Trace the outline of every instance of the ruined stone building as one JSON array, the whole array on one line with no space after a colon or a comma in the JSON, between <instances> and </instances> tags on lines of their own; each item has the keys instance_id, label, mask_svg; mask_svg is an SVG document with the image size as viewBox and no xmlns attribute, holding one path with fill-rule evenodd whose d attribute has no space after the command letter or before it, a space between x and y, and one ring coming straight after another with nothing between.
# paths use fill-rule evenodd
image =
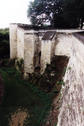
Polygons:
<instances>
[{"instance_id":1,"label":"ruined stone building","mask_svg":"<svg viewBox=\"0 0 84 126\"><path fill-rule=\"evenodd\" d=\"M39 71L43 72L45 70L46 64L50 64L51 61L53 56L56 55L63 55L70 56L70 52L71 46L72 41L70 41L71 37L71 35L70 31L66 31L58 30L60 31L52 30L35 30L30 28L25 25L19 24L11 24L10 27L10 56L12 59L15 58L24 59L24 69L25 73L33 73L35 69L35 68L40 67L41 70Z\"/></svg>"},{"instance_id":2,"label":"ruined stone building","mask_svg":"<svg viewBox=\"0 0 84 126\"><path fill-rule=\"evenodd\" d=\"M43 73L46 67L46 65L51 63L52 58L56 55L61 55L68 56L69 58L69 60L66 72L64 78L65 86L62 87L62 98L63 96L62 104L58 118L58 122L57 126L84 126L84 39L83 35L84 35L83 30L37 30L33 29L21 24L10 24L10 57L11 59L15 58L24 59L24 71L27 76L28 73L32 73L38 68L40 69L40 73Z\"/></svg>"}]
</instances>

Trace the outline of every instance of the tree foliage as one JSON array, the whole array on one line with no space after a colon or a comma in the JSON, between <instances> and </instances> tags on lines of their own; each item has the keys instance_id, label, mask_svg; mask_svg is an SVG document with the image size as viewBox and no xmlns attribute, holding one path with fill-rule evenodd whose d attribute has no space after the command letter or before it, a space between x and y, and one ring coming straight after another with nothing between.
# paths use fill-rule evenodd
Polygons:
<instances>
[{"instance_id":1,"label":"tree foliage","mask_svg":"<svg viewBox=\"0 0 84 126\"><path fill-rule=\"evenodd\" d=\"M76 27L80 26L82 28L84 20L84 13L83 15L84 9L84 0L64 0L63 5L63 16L66 22L66 25L72 28L72 27Z\"/></svg>"},{"instance_id":2,"label":"tree foliage","mask_svg":"<svg viewBox=\"0 0 84 126\"><path fill-rule=\"evenodd\" d=\"M84 13L83 15L84 9L84 0L34 0L34 2L32 2L31 1L30 6L28 10L28 16L30 16L32 24L34 25L41 26L45 24L51 23L50 24L51 26L57 28L72 28L79 27L79 24L81 28L82 28L84 20Z\"/></svg>"},{"instance_id":3,"label":"tree foliage","mask_svg":"<svg viewBox=\"0 0 84 126\"><path fill-rule=\"evenodd\" d=\"M61 19L62 11L63 13L62 6L62 1L60 0L53 0L55 1L51 0L35 0L35 1L30 3L30 6L28 12L28 16L32 17L31 18L31 20L32 24L37 25L41 25L41 27L44 23L46 23L44 24L49 23L53 26L60 23L58 23L60 21L57 19ZM55 23L56 21L57 23Z\"/></svg>"}]
</instances>

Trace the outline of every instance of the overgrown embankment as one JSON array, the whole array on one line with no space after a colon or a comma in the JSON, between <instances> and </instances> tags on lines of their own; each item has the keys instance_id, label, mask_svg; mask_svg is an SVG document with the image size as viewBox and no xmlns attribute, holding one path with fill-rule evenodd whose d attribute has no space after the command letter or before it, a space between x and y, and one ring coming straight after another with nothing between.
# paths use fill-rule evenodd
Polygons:
<instances>
[{"instance_id":1,"label":"overgrown embankment","mask_svg":"<svg viewBox=\"0 0 84 126\"><path fill-rule=\"evenodd\" d=\"M49 126L53 126L57 123L57 119L59 111L59 107L60 91L62 84L64 84L62 78L64 75L68 61L68 58L64 56L65 57L58 56L54 57L50 65L47 65L47 67L43 75L41 75L37 73L31 74L29 79L28 80L24 80L22 76L21 72L16 70L14 60L5 59L9 56L9 45L8 38L9 40L8 34L2 33L1 33L2 37L0 39L0 52L1 50L0 57L0 70L1 80L4 85L4 92L3 90L4 95L2 98L2 102L0 106L0 126L41 126L49 124ZM1 82L0 84L1 86ZM54 103L55 101L55 105Z\"/></svg>"},{"instance_id":2,"label":"overgrown embankment","mask_svg":"<svg viewBox=\"0 0 84 126\"><path fill-rule=\"evenodd\" d=\"M1 113L0 111L1 117L1 126L6 126L10 123L11 124L12 117L14 117L13 115L17 113L17 111L21 110L20 113L24 113L26 110L27 114L26 122L24 122L24 126L32 126L36 125L37 126L42 126L43 124L47 125L45 124L47 123L43 123L47 121L52 123L52 126L57 122L58 111L59 109L59 104L57 103L55 104L56 110L56 114L51 118L50 114L50 110L52 110L53 106L52 102L54 98L58 99L60 91L62 84L64 84L62 80L68 60L67 57L55 57L52 62L51 65L48 65L43 75L37 75L30 77L31 81L27 80L22 79L22 77L21 73L16 70L14 66L14 61L4 59L0 71L1 76L2 74L3 82L5 87L5 91L2 104L1 107ZM19 115L15 121L13 122L12 120L12 123L17 122L19 119ZM53 121L52 119L54 119L54 123ZM14 125L9 125L12 126ZM17 125L18 126L18 122ZM53 111L52 112L53 114ZM48 116L49 114L49 117Z\"/></svg>"},{"instance_id":3,"label":"overgrown embankment","mask_svg":"<svg viewBox=\"0 0 84 126\"><path fill-rule=\"evenodd\" d=\"M21 74L13 67L3 67L0 69L0 73L2 76L5 87L5 93L3 99L3 101L0 107L0 125L3 126L8 126L8 125L11 121L13 114L19 110L23 111L22 112L26 111L27 113L27 115L26 122L24 122L24 126L34 126L34 125L38 126L42 125L43 122L48 111L49 111L52 99L52 94L48 94L40 90L33 85L29 83L28 82L28 81L22 79ZM19 125L19 117L17 117L17 119L12 123L16 122L17 124L17 126ZM22 123L20 126L23 125ZM11 126L13 126L12 124Z\"/></svg>"}]
</instances>

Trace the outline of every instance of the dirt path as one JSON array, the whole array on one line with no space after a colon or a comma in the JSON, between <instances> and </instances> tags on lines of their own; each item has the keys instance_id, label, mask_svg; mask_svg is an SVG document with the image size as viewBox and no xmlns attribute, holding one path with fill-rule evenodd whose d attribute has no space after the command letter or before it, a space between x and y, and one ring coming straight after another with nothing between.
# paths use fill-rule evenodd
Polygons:
<instances>
[{"instance_id":1,"label":"dirt path","mask_svg":"<svg viewBox=\"0 0 84 126\"><path fill-rule=\"evenodd\" d=\"M9 126L24 126L24 123L28 115L27 116L27 111L26 110L24 111L19 109L17 110L16 111L16 112L12 114L11 115L11 119L9 121Z\"/></svg>"},{"instance_id":2,"label":"dirt path","mask_svg":"<svg viewBox=\"0 0 84 126\"><path fill-rule=\"evenodd\" d=\"M0 76L0 103L1 105L3 95L4 93L4 86L1 75Z\"/></svg>"}]
</instances>

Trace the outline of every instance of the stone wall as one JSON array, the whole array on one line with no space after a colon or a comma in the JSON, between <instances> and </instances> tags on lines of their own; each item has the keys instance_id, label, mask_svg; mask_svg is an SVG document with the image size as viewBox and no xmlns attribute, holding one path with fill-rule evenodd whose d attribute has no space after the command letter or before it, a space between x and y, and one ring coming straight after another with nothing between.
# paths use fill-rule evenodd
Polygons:
<instances>
[{"instance_id":1,"label":"stone wall","mask_svg":"<svg viewBox=\"0 0 84 126\"><path fill-rule=\"evenodd\" d=\"M44 41L46 40L42 40L41 43L41 73L43 73L45 69L47 64L50 64L51 60L51 41L49 40Z\"/></svg>"},{"instance_id":2,"label":"stone wall","mask_svg":"<svg viewBox=\"0 0 84 126\"><path fill-rule=\"evenodd\" d=\"M17 58L22 59L20 58L24 59L24 30L20 28L17 28Z\"/></svg>"},{"instance_id":3,"label":"stone wall","mask_svg":"<svg viewBox=\"0 0 84 126\"><path fill-rule=\"evenodd\" d=\"M39 34L38 33L34 33L34 57L33 61L34 65L34 70L40 69L39 70L40 72L41 62L41 42L39 38Z\"/></svg>"},{"instance_id":4,"label":"stone wall","mask_svg":"<svg viewBox=\"0 0 84 126\"><path fill-rule=\"evenodd\" d=\"M46 65L51 63L52 57L55 55L62 55L69 56L70 58L71 50L72 41L72 37L71 33L74 32L78 32L74 30L38 30L28 29L30 30L23 28L25 27L21 27L21 24L10 24L10 58L15 58L24 59L24 72L26 73L30 73L35 72L33 71L37 69L35 68L39 68L41 73L43 73L45 71Z\"/></svg>"},{"instance_id":5,"label":"stone wall","mask_svg":"<svg viewBox=\"0 0 84 126\"><path fill-rule=\"evenodd\" d=\"M72 48L71 57L69 61L69 64L68 64L66 73L64 78L65 86L63 86L62 91L62 105L60 109L59 117L58 118L58 122L57 126L84 126L84 89L83 91L84 87L84 58L83 60L84 56L84 45L81 40L76 37L73 34L72 39Z\"/></svg>"},{"instance_id":6,"label":"stone wall","mask_svg":"<svg viewBox=\"0 0 84 126\"><path fill-rule=\"evenodd\" d=\"M19 26L21 25L17 24L11 24L10 27L10 56L11 58L15 58L24 59L24 72L26 73L30 73L35 72L33 71L37 69L35 68L39 68L40 72L43 73L45 71L46 65L51 63L52 57L55 55L65 55L70 56L70 50L71 46L70 35L65 34L58 32L60 33L56 33L56 31L50 30L43 30L37 31L32 29L30 30L25 29ZM51 38L55 33L55 35L51 40ZM42 39L45 38L45 40ZM65 49L66 47L66 51Z\"/></svg>"},{"instance_id":7,"label":"stone wall","mask_svg":"<svg viewBox=\"0 0 84 126\"><path fill-rule=\"evenodd\" d=\"M34 72L34 61L33 63L34 57L34 42L35 42L34 38L34 34L29 33L31 34L25 33L24 36L24 70L25 74L32 73Z\"/></svg>"},{"instance_id":8,"label":"stone wall","mask_svg":"<svg viewBox=\"0 0 84 126\"><path fill-rule=\"evenodd\" d=\"M54 38L51 40L50 41L47 37L48 40L42 40L43 36L45 35L46 31L42 30L44 31L27 30L26 30L23 28L18 25L20 24L11 24L10 27L10 50L11 50L10 52L11 58L15 58L24 59L24 72L27 73L33 73L38 67L41 73L43 73L45 69L47 64L50 64L51 60L51 59L55 54L56 38Z\"/></svg>"},{"instance_id":9,"label":"stone wall","mask_svg":"<svg viewBox=\"0 0 84 126\"><path fill-rule=\"evenodd\" d=\"M17 57L17 24L10 24L10 58L13 59Z\"/></svg>"},{"instance_id":10,"label":"stone wall","mask_svg":"<svg viewBox=\"0 0 84 126\"><path fill-rule=\"evenodd\" d=\"M56 36L56 34L52 40L41 40L41 73L43 73L45 69L47 64L50 64L52 59L55 54L55 50L57 42Z\"/></svg>"},{"instance_id":11,"label":"stone wall","mask_svg":"<svg viewBox=\"0 0 84 126\"><path fill-rule=\"evenodd\" d=\"M79 34L73 32L78 32L78 30L74 31L75 30L69 31L69 30L66 32L62 30L56 31L55 29L56 34L53 38L53 39L48 38L51 36L47 36L47 38L45 35L45 33L48 35L47 31L49 35L51 30L48 31L47 30L43 31L27 30L21 28L16 24L11 24L10 27L10 58L23 58L24 60L24 71L25 75L29 74L34 72L35 68L41 67L41 71L39 72L43 73L45 69L47 64L50 64L53 56L56 55L64 55L69 57L70 58L69 61L64 78L65 85L62 86L61 94L62 100L61 108L60 109L58 118L58 122L57 126L84 126L84 81L84 56L84 37ZM54 33L52 29L52 34ZM44 39L44 35L46 38Z\"/></svg>"},{"instance_id":12,"label":"stone wall","mask_svg":"<svg viewBox=\"0 0 84 126\"><path fill-rule=\"evenodd\" d=\"M57 37L57 41L58 41L56 45L55 54L56 55L64 55L70 57L71 50L72 42L72 35L69 33L65 34L67 33L58 33Z\"/></svg>"}]
</instances>

